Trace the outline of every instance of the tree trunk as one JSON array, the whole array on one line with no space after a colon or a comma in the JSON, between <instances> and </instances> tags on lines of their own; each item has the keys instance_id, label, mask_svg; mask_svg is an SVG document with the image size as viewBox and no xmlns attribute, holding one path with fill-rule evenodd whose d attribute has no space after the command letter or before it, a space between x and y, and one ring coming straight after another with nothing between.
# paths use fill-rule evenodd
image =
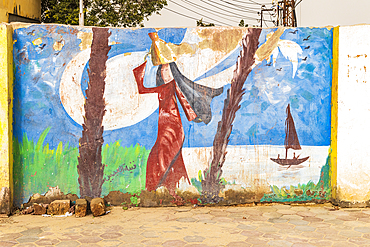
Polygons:
<instances>
[{"instance_id":1,"label":"tree trunk","mask_svg":"<svg viewBox=\"0 0 370 247\"><path fill-rule=\"evenodd\" d=\"M89 83L88 88L86 91L86 101L84 106L85 114L82 135L79 141L79 150L78 165L77 167L79 176L78 181L79 181L80 195L83 199L85 196L94 197L100 197L102 188L104 171L104 166L102 163L102 158L101 153L103 142L103 135L104 127L102 126L103 118L105 111L105 102L104 97L106 70L106 62L108 58L108 53L110 49L108 45L108 39L110 35L107 28L93 28L93 37L90 56L88 73L89 77Z\"/></svg>"},{"instance_id":2,"label":"tree trunk","mask_svg":"<svg viewBox=\"0 0 370 247\"><path fill-rule=\"evenodd\" d=\"M219 197L219 193L224 186L221 182L222 168L225 161L226 149L229 141L229 137L232 131L232 124L235 118L235 114L240 108L239 102L240 103L245 92L243 86L255 62L254 56L258 47L259 42L258 41L262 29L250 28L242 41L242 50L238 58L231 85L231 87L227 92L227 97L224 102L224 106L221 120L218 124L217 132L214 139L213 146L213 155L210 167L204 171L204 178L202 181L202 194L201 199L203 203L217 203L223 199Z\"/></svg>"}]
</instances>

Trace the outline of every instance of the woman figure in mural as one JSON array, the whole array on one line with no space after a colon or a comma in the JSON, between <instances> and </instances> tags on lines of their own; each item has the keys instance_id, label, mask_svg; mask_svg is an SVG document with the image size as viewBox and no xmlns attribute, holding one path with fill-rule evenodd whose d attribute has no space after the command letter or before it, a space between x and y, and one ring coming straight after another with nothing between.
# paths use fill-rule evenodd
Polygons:
<instances>
[{"instance_id":1,"label":"woman figure in mural","mask_svg":"<svg viewBox=\"0 0 370 247\"><path fill-rule=\"evenodd\" d=\"M182 124L176 96L180 103L189 121L209 123L212 119L210 104L213 98L219 95L223 92L223 88L214 89L194 83L186 77L182 75L172 57L166 56L166 54L174 54L163 40L159 39L157 33L150 33L149 35L153 41L151 49L151 58L154 66L158 66L156 77L156 87L152 88L146 88L143 84L146 65L146 61L142 64L133 70L138 88L139 94L152 93L158 93L159 107L158 133L156 141L148 157L146 172L146 190L150 191L155 190L159 187L165 186L174 198L181 201L181 198L176 195L175 190L182 176L190 183L184 163L182 155L182 148L185 137Z\"/></svg>"}]
</instances>

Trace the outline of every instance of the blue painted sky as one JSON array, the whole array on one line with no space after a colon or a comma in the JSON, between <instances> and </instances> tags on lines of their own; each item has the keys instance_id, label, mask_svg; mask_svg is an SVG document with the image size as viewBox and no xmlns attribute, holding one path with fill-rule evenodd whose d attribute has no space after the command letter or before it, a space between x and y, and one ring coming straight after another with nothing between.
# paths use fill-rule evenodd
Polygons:
<instances>
[{"instance_id":1,"label":"blue painted sky","mask_svg":"<svg viewBox=\"0 0 370 247\"><path fill-rule=\"evenodd\" d=\"M229 145L260 145L264 144L283 145L285 136L284 126L286 106L289 102L301 145L330 145L331 60L332 56L332 31L325 28L298 28L296 35L286 30L281 39L293 40L302 47L303 54L298 57L298 71L292 79L292 64L280 53L278 57L276 67L266 65L266 60L253 70L245 83L245 94L241 103L241 108L237 113ZM67 143L71 146L78 146L78 141L81 136L82 128L69 117L61 103L59 93L59 83L64 70L69 61L80 52L79 47L80 41L77 37L77 30L91 32L90 29L62 26L33 25L27 28L15 29L14 34L14 50L15 72L14 103L14 136L20 140L25 132L29 139L37 140L42 132L48 127L52 127L45 141L54 149L60 142ZM117 140L124 146L140 144L150 149L154 144L157 134L158 110L147 118L132 126L104 132L105 143L111 143ZM183 147L195 147L212 146L218 122L221 118L222 111L228 85L223 94L215 98L212 102L213 119L209 124L188 122L180 108L186 139ZM121 43L112 47L109 57L128 52L148 51L152 42L147 34L155 29L141 29L135 30L114 28L110 40ZM163 29L159 31L159 37L168 42L180 44L187 29ZM66 42L61 52L55 52L52 45L62 39ZM260 37L260 44L266 41L266 34L274 29L264 29ZM40 36L42 44L35 46L31 42ZM85 73L81 88L86 89L87 73ZM266 95L272 97L277 102L271 103ZM308 42L303 40L309 36ZM230 58L225 61L230 64ZM222 66L227 67L226 63Z\"/></svg>"}]
</instances>

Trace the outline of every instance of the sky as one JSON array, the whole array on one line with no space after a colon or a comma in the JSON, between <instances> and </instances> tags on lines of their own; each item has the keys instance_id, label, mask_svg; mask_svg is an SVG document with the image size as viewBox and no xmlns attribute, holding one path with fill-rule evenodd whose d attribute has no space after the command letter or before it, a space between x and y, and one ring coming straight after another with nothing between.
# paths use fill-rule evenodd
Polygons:
<instances>
[{"instance_id":1,"label":"sky","mask_svg":"<svg viewBox=\"0 0 370 247\"><path fill-rule=\"evenodd\" d=\"M265 60L251 72L244 85L245 93L233 125L233 131L230 137L229 145L283 145L285 136L285 108L290 104L301 145L326 146L330 144L330 99L332 44L332 29L324 28L300 28L296 30L286 30L280 39L297 43L302 50L298 57L298 70L294 73L293 64L282 54L278 55L275 66ZM82 126L73 120L62 103L60 87L66 65L72 63L78 69L80 65L70 61L81 53L79 45L78 31L91 32L91 29L57 25L51 29L47 26L34 26L16 29L14 34L15 74L14 101L14 136L20 141L24 136L37 142L42 132L50 128L45 141L52 148L56 148L60 142L76 147L82 131ZM104 142L108 144L120 140L121 146L130 146L138 143L150 149L155 142L157 136L158 116L158 108L139 122L111 130L104 130ZM208 147L212 145L218 122L221 118L227 91L231 85L226 84L223 94L213 99L211 105L213 118L209 124L189 122L180 107L185 137L184 147ZM152 28L134 30L113 28L109 42L114 43L108 55L108 62L121 54L123 58L148 51L152 43L147 33L156 31ZM128 77L115 81L112 94L105 95L107 102L115 102L123 107L127 105L129 98L116 94L121 88L128 89L130 85L135 85L132 74L132 67L127 66L122 69L132 76L132 80ZM159 37L167 42L180 43L191 33L191 29L171 28L158 31ZM83 82L87 76L87 65L74 72L82 75L80 90L84 91L87 87ZM276 29L265 29L261 33L259 43L265 43L267 34ZM64 40L65 44L62 50L57 52L53 49L55 42ZM225 57L219 64L227 64L230 57ZM189 68L200 66L187 61ZM77 97L68 97L72 103L76 101L78 95L73 95ZM140 64L144 58L143 54L135 63ZM124 111L120 116L127 118ZM227 69L221 65L221 72ZM125 84L120 88L120 81ZM117 67L122 62L116 62ZM36 38L41 42L35 43ZM213 80L217 80L217 76Z\"/></svg>"},{"instance_id":2,"label":"sky","mask_svg":"<svg viewBox=\"0 0 370 247\"><path fill-rule=\"evenodd\" d=\"M210 22L218 25L227 26L237 26L242 18L249 26L260 25L260 17L257 13L261 8L262 3L268 8L272 7L271 0L167 0L168 6L161 10L161 15L154 15L149 18L149 21L144 21L145 27L191 27L196 26L196 21L202 18L204 22ZM311 27L309 26L321 27L330 25L337 26L363 24L370 24L370 16L368 12L370 8L370 0L301 0L295 0L298 4L296 13L297 17L298 26L303 27ZM264 12L265 20L264 27L273 27L270 17L274 20L277 19Z\"/></svg>"}]
</instances>

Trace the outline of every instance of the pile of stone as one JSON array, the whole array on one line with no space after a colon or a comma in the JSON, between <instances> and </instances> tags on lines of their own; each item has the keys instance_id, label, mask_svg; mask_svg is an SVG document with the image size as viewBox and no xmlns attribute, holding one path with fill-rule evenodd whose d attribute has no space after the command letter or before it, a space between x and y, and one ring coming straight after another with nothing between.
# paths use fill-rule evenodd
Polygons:
<instances>
[{"instance_id":1,"label":"pile of stone","mask_svg":"<svg viewBox=\"0 0 370 247\"><path fill-rule=\"evenodd\" d=\"M76 217L83 217L87 215L90 210L94 217L100 216L106 214L106 208L104 200L101 198L94 198L89 202L85 199L77 199L73 205L69 199L63 200L55 200L50 203L51 204L35 203L20 212L23 214L43 215L47 216L60 215L72 216L74 213Z\"/></svg>"}]
</instances>

